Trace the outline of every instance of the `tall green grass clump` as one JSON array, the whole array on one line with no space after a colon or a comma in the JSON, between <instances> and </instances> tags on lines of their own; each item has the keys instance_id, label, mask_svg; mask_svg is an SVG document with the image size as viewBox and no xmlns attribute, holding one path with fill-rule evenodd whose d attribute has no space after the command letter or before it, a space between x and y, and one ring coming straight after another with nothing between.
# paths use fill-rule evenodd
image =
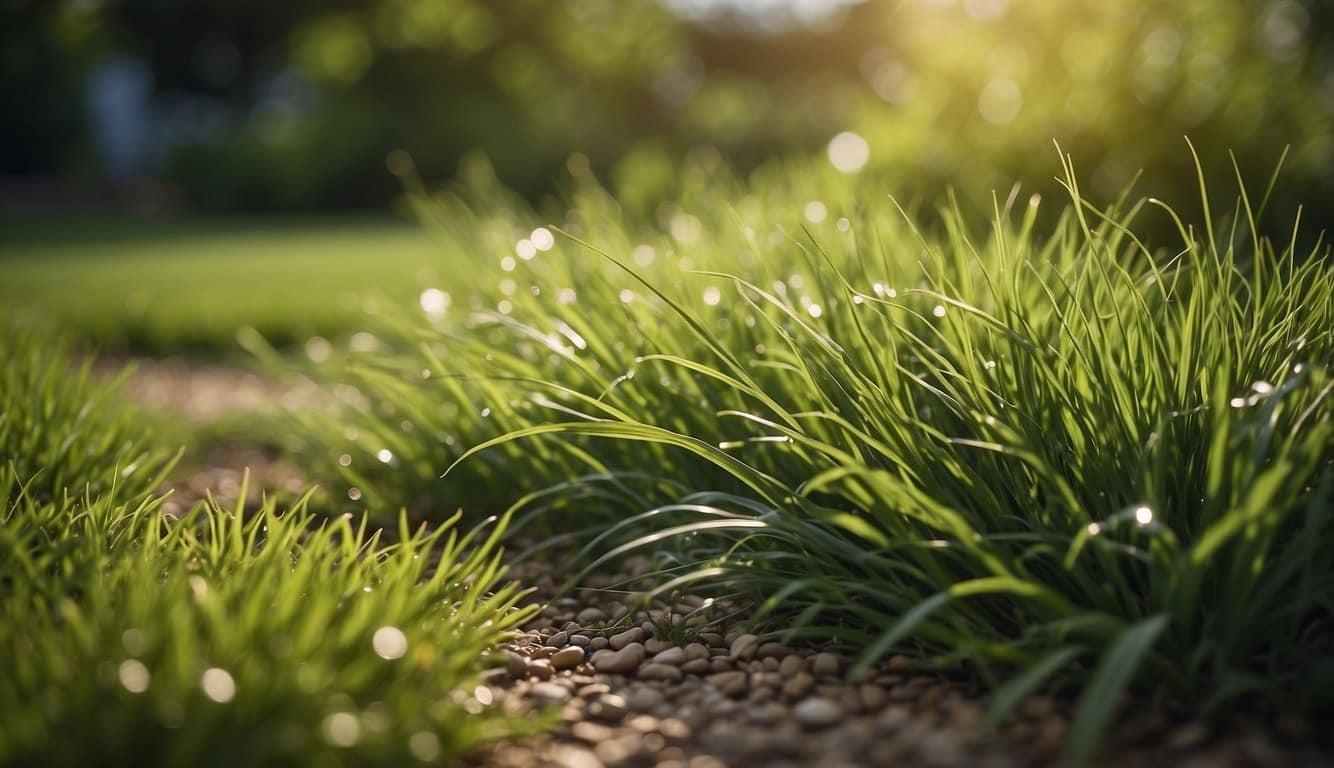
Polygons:
<instances>
[{"instance_id":1,"label":"tall green grass clump","mask_svg":"<svg viewBox=\"0 0 1334 768\"><path fill-rule=\"evenodd\" d=\"M445 288L464 309L420 321L401 313L383 328L384 346L355 380L364 405L336 427L392 446L394 477L427 484L446 469L443 486L491 499L534 491L520 506L547 510L563 527L599 526L587 553L607 557L635 548L657 552L666 577L701 581L755 604L768 629L788 637L846 644L867 664L898 648L945 668L965 668L995 683L994 717L1039 688L1079 696L1070 750L1086 758L1113 722L1124 693L1178 715L1209 713L1244 702L1314 717L1334 706L1334 588L1330 368L1334 293L1328 246L1299 249L1297 235L1271 240L1253 225L1265 203L1242 195L1229 214L1189 224L1156 200L1093 207L1066 168L1070 200L1052 226L1038 225L1041 200L998 199L987 228L947 204L936 216L906 215L884 194L818 173L698 181L653 221L631 221L595 188L580 191L553 247L523 210L484 217L455 200L446 215L456 231L496 232L499 271L462 270ZM1163 217L1180 232L1176 242L1144 242L1135 232L1149 217ZM351 468L375 464L375 445L343 440Z\"/></svg>"},{"instance_id":2,"label":"tall green grass clump","mask_svg":"<svg viewBox=\"0 0 1334 768\"><path fill-rule=\"evenodd\" d=\"M518 607L519 587L506 581L496 546L504 526L462 530L455 519L413 531L404 521L388 536L349 516L326 520L307 509L305 497L284 511L268 500L257 509L227 509L209 500L178 519L162 513L163 497L125 471L125 458L150 454L105 384L91 384L83 374L71 375L58 347L16 331L4 335L4 463L0 471L0 670L0 765L346 765L446 763L488 739L530 731L541 723L497 710L477 687L496 641L532 613Z\"/></svg>"}]
</instances>

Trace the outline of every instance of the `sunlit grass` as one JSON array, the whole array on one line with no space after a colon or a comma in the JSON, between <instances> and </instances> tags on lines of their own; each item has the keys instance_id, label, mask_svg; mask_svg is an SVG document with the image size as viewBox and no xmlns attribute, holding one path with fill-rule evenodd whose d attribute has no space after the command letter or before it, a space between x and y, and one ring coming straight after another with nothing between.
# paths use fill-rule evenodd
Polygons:
<instances>
[{"instance_id":1,"label":"sunlit grass","mask_svg":"<svg viewBox=\"0 0 1334 768\"><path fill-rule=\"evenodd\" d=\"M1080 197L1068 168L1070 199L1052 225L1038 225L1038 210L1060 202L998 198L989 229L946 205L938 215L904 215L884 193L816 174L777 174L745 184L703 174L651 220L630 219L594 185L578 193L551 251L532 248L541 221L488 185L435 211L499 268L444 278L450 309L425 318L417 307L385 316L378 348L353 369L356 392L341 419L310 418L307 444L366 499L400 501L428 510L463 501L476 513L538 492L519 506L559 530L597 532L589 557L635 540L662 559L663 575L696 578L757 605L768 629L790 637L846 644L868 662L902 648L943 667L967 669L997 684L996 718L1032 689L1045 688L1080 696L1070 749L1087 757L1113 720L1123 692L1175 713L1209 713L1244 702L1311 716L1332 706L1334 567L1321 553L1331 548L1331 361L1334 290L1327 247L1306 251L1265 238L1249 224L1264 194L1189 226L1151 200L1097 208ZM1134 235L1141 221L1156 218L1181 228L1176 241L1144 242Z\"/></svg>"},{"instance_id":2,"label":"sunlit grass","mask_svg":"<svg viewBox=\"0 0 1334 768\"><path fill-rule=\"evenodd\" d=\"M60 343L19 328L0 328L3 378L0 400L0 615L0 763L7 765L188 765L413 764L450 762L482 742L539 728L546 720L502 712L477 685L498 640L532 614L517 607L519 586L505 582L497 544L505 525L462 529L454 519L414 531L404 520L384 534L349 516L329 520L309 510L305 497L284 510L267 500L256 510L202 503L179 519L166 516L152 476L164 463L137 418L116 401L112 387L73 372Z\"/></svg>"},{"instance_id":3,"label":"sunlit grass","mask_svg":"<svg viewBox=\"0 0 1334 768\"><path fill-rule=\"evenodd\" d=\"M106 347L161 353L191 351L212 354L233 349L238 328L255 327L280 344L320 335L344 336L356 330L366 295L381 293L399 300L414 297L422 285L451 267L442 257L437 242L419 228L400 222L362 218L217 219L197 218L142 220L87 216L45 217L0 220L0 305L6 313L32 315Z\"/></svg>"}]
</instances>

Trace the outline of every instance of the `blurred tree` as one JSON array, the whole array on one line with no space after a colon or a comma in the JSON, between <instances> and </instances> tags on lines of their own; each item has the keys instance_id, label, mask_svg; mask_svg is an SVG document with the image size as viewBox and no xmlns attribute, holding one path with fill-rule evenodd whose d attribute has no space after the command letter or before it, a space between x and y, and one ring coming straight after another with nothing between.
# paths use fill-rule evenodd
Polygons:
<instances>
[{"instance_id":1,"label":"blurred tree","mask_svg":"<svg viewBox=\"0 0 1334 768\"><path fill-rule=\"evenodd\" d=\"M93 168L80 106L85 73L109 54L134 55L153 73L155 133L162 171L199 208L283 209L381 204L400 189L385 162L432 180L450 177L470 150L489 154L501 178L530 196L553 188L570 153L581 152L595 170L619 165L612 182L643 207L671 183L672 169L691 147L710 146L743 169L775 156L819 152L834 135L852 130L866 139L870 155L864 170L897 194L1006 189L1015 178L1042 190L1055 172L1054 137L1089 176L1089 191L1106 200L1145 167L1141 191L1181 201L1195 185L1182 134L1192 135L1213 177L1231 176L1226 150L1235 148L1248 181L1261 185L1285 144L1293 146L1284 188L1310 202L1334 199L1334 43L1334 0L1129 0L1093 4L1050 0L880 0L830 4L831 14L803 24L783 23L776 11L749 16L724 0L392 0L0 0L0 71L7 114L0 154L6 171L72 173Z\"/></svg>"}]
</instances>

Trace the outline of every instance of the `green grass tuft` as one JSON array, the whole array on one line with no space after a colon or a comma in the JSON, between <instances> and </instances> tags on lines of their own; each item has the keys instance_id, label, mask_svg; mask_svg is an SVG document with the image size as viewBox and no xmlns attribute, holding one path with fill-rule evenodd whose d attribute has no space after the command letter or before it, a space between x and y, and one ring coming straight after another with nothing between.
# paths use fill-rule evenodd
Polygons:
<instances>
[{"instance_id":1,"label":"green grass tuft","mask_svg":"<svg viewBox=\"0 0 1334 768\"><path fill-rule=\"evenodd\" d=\"M753 600L774 632L859 648L864 664L900 647L1001 684L996 717L1030 689L1083 692L1071 746L1075 757L1090 756L1127 691L1180 712L1206 713L1254 699L1308 716L1328 709L1334 676L1334 575L1331 506L1334 281L1327 247L1299 250L1296 235L1276 243L1247 225L1257 219L1244 196L1230 216L1191 227L1153 200L1098 209L1083 199L1068 167L1071 201L1049 225L1039 223L1040 202L997 201L989 228L947 206L930 229L881 196L834 178L795 174L742 182L698 177L653 221L630 220L596 187L579 191L552 252L532 251L534 216L485 187L475 208L455 199L439 215L477 251L497 254L500 270L456 275L441 286L456 298L449 314L424 320L414 310L385 314L378 351L354 359L355 396L340 419L306 422L307 433L344 462L343 477L365 495L430 507L462 497L478 512L540 489L522 507L545 514L557 530L601 533L589 555L637 546L661 556L665 576L699 576L723 592ZM1162 215L1181 229L1179 243L1142 242L1138 222Z\"/></svg>"},{"instance_id":2,"label":"green grass tuft","mask_svg":"<svg viewBox=\"0 0 1334 768\"><path fill-rule=\"evenodd\" d=\"M6 461L0 471L0 634L0 765L178 765L403 764L449 762L483 742L540 728L547 720L499 711L485 694L473 695L498 641L533 613L516 605L523 592L505 579L498 546L505 523L462 529L455 518L413 531L404 517L392 535L371 531L364 519L320 517L307 509L305 497L283 511L270 499L251 511L204 502L179 519L164 515L156 484L125 468L152 455L108 383L94 384L49 339L12 328L5 332L0 430Z\"/></svg>"}]
</instances>

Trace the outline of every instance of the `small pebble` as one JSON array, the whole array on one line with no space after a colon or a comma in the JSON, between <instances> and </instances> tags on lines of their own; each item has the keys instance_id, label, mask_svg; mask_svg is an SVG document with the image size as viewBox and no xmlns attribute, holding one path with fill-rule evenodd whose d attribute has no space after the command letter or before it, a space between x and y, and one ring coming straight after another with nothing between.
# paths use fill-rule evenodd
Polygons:
<instances>
[{"instance_id":1,"label":"small pebble","mask_svg":"<svg viewBox=\"0 0 1334 768\"><path fill-rule=\"evenodd\" d=\"M638 643L630 643L620 650L612 652L608 655L595 657L593 661L594 666L597 671L605 673L623 673L631 671L640 665L646 657L645 645Z\"/></svg>"},{"instance_id":2,"label":"small pebble","mask_svg":"<svg viewBox=\"0 0 1334 768\"><path fill-rule=\"evenodd\" d=\"M512 676L517 678L526 675L527 661L520 655L512 651L505 651L504 656L505 670Z\"/></svg>"},{"instance_id":3,"label":"small pebble","mask_svg":"<svg viewBox=\"0 0 1334 768\"><path fill-rule=\"evenodd\" d=\"M864 709L873 711L878 710L884 706L888 701L888 696L884 689L874 684L863 684L858 689L858 695L861 705Z\"/></svg>"},{"instance_id":4,"label":"small pebble","mask_svg":"<svg viewBox=\"0 0 1334 768\"><path fill-rule=\"evenodd\" d=\"M810 728L824 728L839 722L843 716L843 712L837 704L822 698L814 697L803 700L794 707L792 711L796 720L804 726Z\"/></svg>"},{"instance_id":5,"label":"small pebble","mask_svg":"<svg viewBox=\"0 0 1334 768\"><path fill-rule=\"evenodd\" d=\"M664 664L674 666L680 666L686 659L686 654L685 650L679 647L671 647L656 654L651 661L656 664Z\"/></svg>"},{"instance_id":6,"label":"small pebble","mask_svg":"<svg viewBox=\"0 0 1334 768\"><path fill-rule=\"evenodd\" d=\"M586 713L592 718L605 722L620 722L626 716L628 709L627 701L623 697L612 694L604 694L589 702Z\"/></svg>"},{"instance_id":7,"label":"small pebble","mask_svg":"<svg viewBox=\"0 0 1334 768\"><path fill-rule=\"evenodd\" d=\"M629 708L638 712L650 712L664 702L664 695L655 688L644 686L631 692L626 698Z\"/></svg>"},{"instance_id":8,"label":"small pebble","mask_svg":"<svg viewBox=\"0 0 1334 768\"><path fill-rule=\"evenodd\" d=\"M727 671L712 675L708 678L708 682L723 693L729 696L740 696L747 690L748 678L745 672L737 671Z\"/></svg>"},{"instance_id":9,"label":"small pebble","mask_svg":"<svg viewBox=\"0 0 1334 768\"><path fill-rule=\"evenodd\" d=\"M758 638L752 634L745 634L736 638L733 642L730 647L729 655L733 658L749 661L755 654L759 646Z\"/></svg>"},{"instance_id":10,"label":"small pebble","mask_svg":"<svg viewBox=\"0 0 1334 768\"><path fill-rule=\"evenodd\" d=\"M708 673L711 669L709 661L705 659L695 659L686 662L680 666L681 671L687 674L702 675Z\"/></svg>"},{"instance_id":11,"label":"small pebble","mask_svg":"<svg viewBox=\"0 0 1334 768\"><path fill-rule=\"evenodd\" d=\"M833 676L838 674L840 667L840 662L839 657L835 654L827 652L822 652L815 655L811 666L813 673L817 676Z\"/></svg>"},{"instance_id":12,"label":"small pebble","mask_svg":"<svg viewBox=\"0 0 1334 768\"><path fill-rule=\"evenodd\" d=\"M541 682L533 686L530 690L531 695L539 699L550 702L563 702L571 699L571 692L563 686L550 682Z\"/></svg>"},{"instance_id":13,"label":"small pebble","mask_svg":"<svg viewBox=\"0 0 1334 768\"><path fill-rule=\"evenodd\" d=\"M650 638L643 643L649 654L657 654L675 647L675 644L669 640L653 638Z\"/></svg>"},{"instance_id":14,"label":"small pebble","mask_svg":"<svg viewBox=\"0 0 1334 768\"><path fill-rule=\"evenodd\" d=\"M679 668L665 664L657 663L648 663L640 667L638 671L638 676L644 680L657 680L676 681L681 679L683 675Z\"/></svg>"},{"instance_id":15,"label":"small pebble","mask_svg":"<svg viewBox=\"0 0 1334 768\"><path fill-rule=\"evenodd\" d=\"M601 623L606 621L606 614L600 609L594 607L585 609L579 612L577 616L577 620L580 625L587 626Z\"/></svg>"},{"instance_id":16,"label":"small pebble","mask_svg":"<svg viewBox=\"0 0 1334 768\"><path fill-rule=\"evenodd\" d=\"M577 666L584 661L584 650L580 647L571 645L565 647L558 651L550 657L550 663L553 668L558 670L569 669Z\"/></svg>"},{"instance_id":17,"label":"small pebble","mask_svg":"<svg viewBox=\"0 0 1334 768\"><path fill-rule=\"evenodd\" d=\"M551 678L553 674L553 668L549 661L545 659L538 659L527 662L525 670L526 674L535 677L540 680L546 680Z\"/></svg>"},{"instance_id":18,"label":"small pebble","mask_svg":"<svg viewBox=\"0 0 1334 768\"><path fill-rule=\"evenodd\" d=\"M611 648L615 650L620 650L630 643L637 642L642 642L645 638L644 631L639 627L634 627L611 636L608 641Z\"/></svg>"},{"instance_id":19,"label":"small pebble","mask_svg":"<svg viewBox=\"0 0 1334 768\"><path fill-rule=\"evenodd\" d=\"M815 681L813 677L807 673L803 672L796 675L783 684L782 689L783 695L789 698L795 699L803 697L813 688Z\"/></svg>"}]
</instances>

